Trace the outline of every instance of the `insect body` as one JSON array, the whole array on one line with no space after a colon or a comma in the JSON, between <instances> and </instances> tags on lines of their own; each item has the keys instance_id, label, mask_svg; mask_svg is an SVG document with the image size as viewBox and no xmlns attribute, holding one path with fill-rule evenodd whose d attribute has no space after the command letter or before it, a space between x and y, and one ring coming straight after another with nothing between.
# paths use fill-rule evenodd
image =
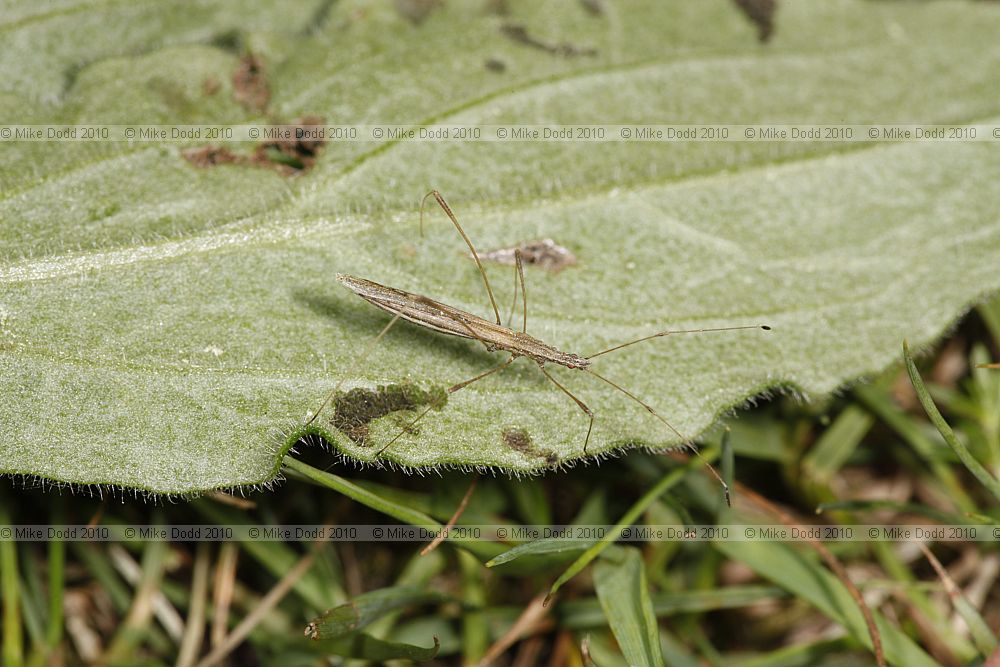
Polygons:
<instances>
[{"instance_id":1,"label":"insect body","mask_svg":"<svg viewBox=\"0 0 1000 667\"><path fill-rule=\"evenodd\" d=\"M349 289L373 305L395 315L372 342L372 346L401 318L420 326L449 335L478 340L490 351L503 350L511 355L503 363L474 377L449 387L446 392L453 393L505 368L520 356L534 360L546 378L571 399L590 419L582 450L586 453L594 422L594 412L546 370L545 365L551 363L590 374L641 405L696 452L690 441L648 404L623 387L599 374L592 368L593 358L651 339L675 334L748 329L771 329L765 325L759 325L661 331L611 347L587 356L582 356L562 351L527 334L527 298L520 250L515 250L515 307L519 285L523 304L522 331L516 331L502 324L495 297L477 252L449 206L436 190L425 195L421 208L421 230L424 202L433 195L467 244L480 271L496 320L490 321L465 311L421 295L386 286L366 279L338 273L337 279ZM377 453L382 453L430 411L429 406ZM339 390L342 380L307 424L311 423Z\"/></svg>"},{"instance_id":2,"label":"insect body","mask_svg":"<svg viewBox=\"0 0 1000 667\"><path fill-rule=\"evenodd\" d=\"M523 332L517 332L505 326L423 296L384 286L369 280L339 273L336 278L349 289L370 303L388 312L421 326L446 334L479 340L485 343L488 350L493 351L503 349L518 357L528 357L541 364L549 362L575 369L587 369L592 363L589 359L570 353L563 352Z\"/></svg>"}]
</instances>

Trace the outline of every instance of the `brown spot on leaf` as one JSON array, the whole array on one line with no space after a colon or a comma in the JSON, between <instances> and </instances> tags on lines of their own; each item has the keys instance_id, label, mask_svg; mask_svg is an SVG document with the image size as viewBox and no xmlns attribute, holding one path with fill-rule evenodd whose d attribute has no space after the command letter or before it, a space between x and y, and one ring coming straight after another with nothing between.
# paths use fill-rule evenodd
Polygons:
<instances>
[{"instance_id":1,"label":"brown spot on leaf","mask_svg":"<svg viewBox=\"0 0 1000 667\"><path fill-rule=\"evenodd\" d=\"M193 165L204 168L226 164L240 164L248 161L248 157L238 155L229 149L224 147L212 146L199 147L189 148L182 151L182 155Z\"/></svg>"},{"instance_id":2,"label":"brown spot on leaf","mask_svg":"<svg viewBox=\"0 0 1000 667\"><path fill-rule=\"evenodd\" d=\"M315 164L319 151L326 142L322 126L325 119L315 116L307 116L296 121L290 133L286 136L261 142L256 148L252 159L254 163L274 168L288 175L301 172L310 168Z\"/></svg>"},{"instance_id":3,"label":"brown spot on leaf","mask_svg":"<svg viewBox=\"0 0 1000 667\"><path fill-rule=\"evenodd\" d=\"M553 465L559 461L558 456L553 452L537 448L532 441L529 434L525 429L517 427L508 427L503 430L501 434L504 444L513 449L529 456L544 458L547 464Z\"/></svg>"},{"instance_id":4,"label":"brown spot on leaf","mask_svg":"<svg viewBox=\"0 0 1000 667\"><path fill-rule=\"evenodd\" d=\"M250 52L242 56L232 78L234 97L236 101L249 110L256 112L262 112L266 109L270 99L270 91L266 79L264 61L258 56Z\"/></svg>"},{"instance_id":5,"label":"brown spot on leaf","mask_svg":"<svg viewBox=\"0 0 1000 667\"><path fill-rule=\"evenodd\" d=\"M334 427L341 431L357 444L364 445L369 432L369 422L394 412L412 410L420 406L429 405L439 410L447 401L447 393L442 389L424 390L412 384L391 384L384 386L380 386L373 390L358 388L339 394L334 400L334 414L330 421Z\"/></svg>"},{"instance_id":6,"label":"brown spot on leaf","mask_svg":"<svg viewBox=\"0 0 1000 667\"><path fill-rule=\"evenodd\" d=\"M181 154L194 166L205 168L223 165L251 165L273 169L286 176L294 175L309 169L315 164L319 153L326 141L323 129L324 118L309 116L298 120L289 127L283 125L281 137L267 139L257 144L252 154L248 155L239 154L225 147L205 146L186 149Z\"/></svg>"},{"instance_id":7,"label":"brown spot on leaf","mask_svg":"<svg viewBox=\"0 0 1000 667\"><path fill-rule=\"evenodd\" d=\"M515 250L521 250L523 264L535 265L543 269L553 272L558 272L565 268L577 264L577 259L571 251L549 239L529 241L512 247L496 249L480 253L481 259L509 265L516 265Z\"/></svg>"},{"instance_id":8,"label":"brown spot on leaf","mask_svg":"<svg viewBox=\"0 0 1000 667\"><path fill-rule=\"evenodd\" d=\"M580 0L581 6L590 14L594 16L602 16L605 12L604 5L602 0Z\"/></svg>"},{"instance_id":9,"label":"brown spot on leaf","mask_svg":"<svg viewBox=\"0 0 1000 667\"><path fill-rule=\"evenodd\" d=\"M490 58L485 61L484 65L487 70L494 72L500 73L506 71L506 64L501 60L497 58Z\"/></svg>"},{"instance_id":10,"label":"brown spot on leaf","mask_svg":"<svg viewBox=\"0 0 1000 667\"><path fill-rule=\"evenodd\" d=\"M580 47L570 43L551 43L532 36L523 24L511 23L505 23L501 28L502 33L513 41L555 55L567 57L584 56L596 56L598 52L596 48L588 47Z\"/></svg>"},{"instance_id":11,"label":"brown spot on leaf","mask_svg":"<svg viewBox=\"0 0 1000 667\"><path fill-rule=\"evenodd\" d=\"M395 7L398 13L413 24L418 25L424 21L433 11L443 5L443 0L395 0Z\"/></svg>"},{"instance_id":12,"label":"brown spot on leaf","mask_svg":"<svg viewBox=\"0 0 1000 667\"><path fill-rule=\"evenodd\" d=\"M763 43L768 42L773 33L774 27L774 18L777 3L776 0L735 0L737 5L757 27L759 40Z\"/></svg>"},{"instance_id":13,"label":"brown spot on leaf","mask_svg":"<svg viewBox=\"0 0 1000 667\"><path fill-rule=\"evenodd\" d=\"M213 96L221 89L221 84L217 78L210 76L202 80L202 94L207 97Z\"/></svg>"}]
</instances>

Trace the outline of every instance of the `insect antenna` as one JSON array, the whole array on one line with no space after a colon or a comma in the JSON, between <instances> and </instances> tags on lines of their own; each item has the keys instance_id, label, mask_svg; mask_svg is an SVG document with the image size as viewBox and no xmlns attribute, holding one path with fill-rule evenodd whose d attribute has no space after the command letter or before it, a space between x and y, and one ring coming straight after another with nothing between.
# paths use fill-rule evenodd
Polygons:
<instances>
[{"instance_id":1,"label":"insect antenna","mask_svg":"<svg viewBox=\"0 0 1000 667\"><path fill-rule=\"evenodd\" d=\"M470 239L461 226L450 207L439 192L436 189L426 193L421 202L420 213L420 227L421 235L423 235L423 221L424 209L426 201L429 197L433 196L452 222L469 248L480 272L484 282L492 307L494 311L497 325L502 325L501 319L496 300L484 268L477 252Z\"/></svg>"},{"instance_id":2,"label":"insect antenna","mask_svg":"<svg viewBox=\"0 0 1000 667\"><path fill-rule=\"evenodd\" d=\"M585 371L601 380L639 404L666 426L682 440L682 446L687 448L704 463L712 474L719 482L723 488L727 505L731 507L730 487L716 470L700 453L693 443L661 415L651 406L620 385L590 369L586 367Z\"/></svg>"},{"instance_id":3,"label":"insect antenna","mask_svg":"<svg viewBox=\"0 0 1000 667\"><path fill-rule=\"evenodd\" d=\"M767 331L771 330L770 325L749 325L745 326L739 326L682 330L668 330L659 332L617 345L595 353L584 358L590 359L648 340L659 337L663 337L674 334L700 333L755 329L759 329Z\"/></svg>"},{"instance_id":4,"label":"insect antenna","mask_svg":"<svg viewBox=\"0 0 1000 667\"><path fill-rule=\"evenodd\" d=\"M332 391L321 405L309 419L304 426L309 426L329 404L340 390L344 382L364 360L365 361L379 340L385 336L390 329L400 319L400 315L395 315L379 333L378 335L369 342L363 353L359 357L355 357L354 361Z\"/></svg>"}]
</instances>

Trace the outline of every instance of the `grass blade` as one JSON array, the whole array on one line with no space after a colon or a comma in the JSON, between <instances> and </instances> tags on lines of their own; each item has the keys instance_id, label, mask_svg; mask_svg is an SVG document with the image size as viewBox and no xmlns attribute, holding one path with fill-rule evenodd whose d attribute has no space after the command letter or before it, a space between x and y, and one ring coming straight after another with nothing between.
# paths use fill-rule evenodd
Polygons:
<instances>
[{"instance_id":1,"label":"grass blade","mask_svg":"<svg viewBox=\"0 0 1000 667\"><path fill-rule=\"evenodd\" d=\"M728 557L744 563L763 576L813 605L828 617L843 625L856 641L870 648L872 643L863 615L844 585L815 560L785 544L774 542L716 542L715 547ZM889 664L905 667L932 667L938 664L900 630L872 611L880 635L885 656Z\"/></svg>"},{"instance_id":2,"label":"grass blade","mask_svg":"<svg viewBox=\"0 0 1000 667\"><path fill-rule=\"evenodd\" d=\"M328 610L310 622L306 628L306 635L315 640L333 639L344 636L365 627L386 614L400 608L446 600L448 597L436 591L423 590L411 587L392 587L373 591L357 596L347 603Z\"/></svg>"},{"instance_id":3,"label":"grass blade","mask_svg":"<svg viewBox=\"0 0 1000 667\"><path fill-rule=\"evenodd\" d=\"M630 664L636 667L662 667L664 663L660 643L657 623L649 595L644 565L639 550L630 547L622 550L623 556L618 562L604 558L595 565L594 580L597 595L612 630L624 655Z\"/></svg>"},{"instance_id":4,"label":"grass blade","mask_svg":"<svg viewBox=\"0 0 1000 667\"><path fill-rule=\"evenodd\" d=\"M300 474L310 481L338 492L364 505L407 524L435 531L441 528L442 524L428 515L391 501L344 478L315 468L295 459L287 455L283 461L285 467ZM464 539L459 545L480 557L488 559L496 555L502 549L498 545Z\"/></svg>"},{"instance_id":5,"label":"grass blade","mask_svg":"<svg viewBox=\"0 0 1000 667\"><path fill-rule=\"evenodd\" d=\"M939 561L925 544L919 543L920 549L935 570L956 610L963 619L969 628L972 638L978 649L984 656L989 655L997 649L997 639L991 630L988 624L953 580Z\"/></svg>"},{"instance_id":6,"label":"grass blade","mask_svg":"<svg viewBox=\"0 0 1000 667\"><path fill-rule=\"evenodd\" d=\"M382 640L363 633L355 633L335 639L323 640L316 642L315 648L324 653L384 663L391 660L403 659L418 662L424 662L434 659L440 650L440 643L437 637L433 638L434 644L430 647L423 647L407 643L393 642Z\"/></svg>"},{"instance_id":7,"label":"grass blade","mask_svg":"<svg viewBox=\"0 0 1000 667\"><path fill-rule=\"evenodd\" d=\"M632 525L647 508L660 496L680 481L694 464L701 464L700 460L696 459L689 464L666 475L637 501L622 517L604 538L589 548L575 561L568 568L552 585L547 597L549 599L568 581L577 574L620 537L624 529Z\"/></svg>"},{"instance_id":8,"label":"grass blade","mask_svg":"<svg viewBox=\"0 0 1000 667\"><path fill-rule=\"evenodd\" d=\"M23 641L19 599L20 587L17 561L16 542L8 538L0 541L0 588L2 588L3 615L2 624L3 632L2 651L4 667L18 667L23 662ZM10 517L6 509L0 506L0 525L10 525Z\"/></svg>"},{"instance_id":9,"label":"grass blade","mask_svg":"<svg viewBox=\"0 0 1000 667\"><path fill-rule=\"evenodd\" d=\"M653 612L656 617L664 617L682 613L703 612L743 607L765 600L773 600L786 597L785 590L774 586L747 585L749 586L730 586L714 590L654 593L650 596ZM561 623L569 628L580 629L597 627L605 624L604 614L598 600L592 598L562 602L559 606L559 618Z\"/></svg>"},{"instance_id":10,"label":"grass blade","mask_svg":"<svg viewBox=\"0 0 1000 667\"><path fill-rule=\"evenodd\" d=\"M487 562L486 567L492 568L525 556L533 556L571 553L585 550L593 546L594 541L584 541L558 537L554 538L544 538L518 545L500 554Z\"/></svg>"},{"instance_id":11,"label":"grass blade","mask_svg":"<svg viewBox=\"0 0 1000 667\"><path fill-rule=\"evenodd\" d=\"M937 428L947 443L965 466L999 501L1000 499L1000 482L987 471L981 463L973 457L966 447L958 439L933 402L910 354L908 345L904 340L903 351L906 368L918 398L931 421Z\"/></svg>"}]
</instances>

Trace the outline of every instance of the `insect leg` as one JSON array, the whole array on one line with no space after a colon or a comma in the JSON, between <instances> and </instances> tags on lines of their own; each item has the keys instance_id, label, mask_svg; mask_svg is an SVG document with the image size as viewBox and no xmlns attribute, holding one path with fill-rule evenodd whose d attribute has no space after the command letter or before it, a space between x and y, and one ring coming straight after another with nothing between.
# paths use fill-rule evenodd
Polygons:
<instances>
[{"instance_id":1,"label":"insect leg","mask_svg":"<svg viewBox=\"0 0 1000 667\"><path fill-rule=\"evenodd\" d=\"M692 451L708 468L721 484L724 490L727 506L731 506L730 499L730 491L728 485L711 464L708 463L689 439L681 433L651 406L621 386L597 373L590 368L584 370L611 386L642 406L651 414L664 424L675 434L682 440L682 445Z\"/></svg>"},{"instance_id":2,"label":"insect leg","mask_svg":"<svg viewBox=\"0 0 1000 667\"><path fill-rule=\"evenodd\" d=\"M522 333L526 333L527 304L526 293L526 288L523 271L522 254L519 247L515 251L516 266L514 276L514 297L507 323L509 329L513 319L513 313L516 308L519 285L524 305L523 312Z\"/></svg>"},{"instance_id":3,"label":"insect leg","mask_svg":"<svg viewBox=\"0 0 1000 667\"><path fill-rule=\"evenodd\" d=\"M584 454L586 454L594 422L594 415L590 408L561 384L540 364L539 367L545 376L563 392L573 400L577 405L589 418L589 424L584 446Z\"/></svg>"},{"instance_id":4,"label":"insect leg","mask_svg":"<svg viewBox=\"0 0 1000 667\"><path fill-rule=\"evenodd\" d=\"M379 333L375 338L371 340L360 357L356 357L346 373L341 378L334 389L329 395L319 408L306 423L305 426L310 425L326 407L339 391L347 377L351 375L358 365L364 361L378 342L400 318L400 315L396 315L390 321Z\"/></svg>"},{"instance_id":5,"label":"insect leg","mask_svg":"<svg viewBox=\"0 0 1000 667\"><path fill-rule=\"evenodd\" d=\"M513 355L505 361L505 362L474 377L457 384L453 385L445 391L449 394L454 393L480 380L504 369L512 363L517 358ZM434 406L430 405L425 409L414 419L402 429L384 446L376 453L376 457L380 455L400 438L404 433L408 431L426 415Z\"/></svg>"},{"instance_id":6,"label":"insect leg","mask_svg":"<svg viewBox=\"0 0 1000 667\"><path fill-rule=\"evenodd\" d=\"M496 322L498 325L502 325L501 319L496 301L486 273L478 254L472 243L449 206L440 193L436 190L432 190L425 195L421 202L420 224L421 234L423 233L423 215L425 203L428 198L433 196L452 222L469 248L480 272L495 314Z\"/></svg>"},{"instance_id":7,"label":"insect leg","mask_svg":"<svg viewBox=\"0 0 1000 667\"><path fill-rule=\"evenodd\" d=\"M515 250L516 269L520 280L523 306L522 333L526 333L527 321L527 308L526 285L524 277L521 251L519 248Z\"/></svg>"}]
</instances>

